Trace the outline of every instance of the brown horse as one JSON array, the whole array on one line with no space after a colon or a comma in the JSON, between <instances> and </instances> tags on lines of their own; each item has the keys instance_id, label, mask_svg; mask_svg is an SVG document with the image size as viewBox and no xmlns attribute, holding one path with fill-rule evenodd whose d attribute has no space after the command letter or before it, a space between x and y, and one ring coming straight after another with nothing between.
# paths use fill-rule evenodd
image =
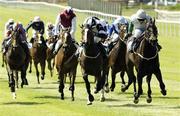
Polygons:
<instances>
[{"instance_id":1,"label":"brown horse","mask_svg":"<svg viewBox=\"0 0 180 116\"><path fill-rule=\"evenodd\" d=\"M33 39L32 44L32 48L30 49L31 57L34 62L35 70L36 68L36 73L38 84L40 84L39 76L38 65L40 62L41 72L41 79L44 80L45 71L46 61L46 52L47 46L38 39L40 38L38 34L37 37ZM30 63L30 72L31 70L32 60Z\"/></svg>"},{"instance_id":2,"label":"brown horse","mask_svg":"<svg viewBox=\"0 0 180 116\"><path fill-rule=\"evenodd\" d=\"M110 87L111 91L114 91L115 85L115 81L116 75L119 71L120 73L121 78L122 82L122 86L121 87L125 86L124 74L126 70L125 56L126 52L126 45L124 41L124 38L127 31L127 29L126 25L122 25L118 28L121 30L119 34L119 39L117 43L112 49L109 54L108 59L108 67L112 67L111 68L112 83ZM107 86L108 84L108 79L106 85Z\"/></svg>"},{"instance_id":3,"label":"brown horse","mask_svg":"<svg viewBox=\"0 0 180 116\"><path fill-rule=\"evenodd\" d=\"M166 95L165 85L162 79L161 71L160 68L158 51L157 44L157 40L158 32L157 28L155 24L155 20L148 23L147 27L145 31L141 36L140 38L137 38L140 42L138 47L136 51L134 49L132 53L128 51L127 52L126 57L127 73L129 78L128 85L123 88L124 90L128 89L128 88L133 81L134 85L134 103L138 103L140 95L143 93L142 86L142 81L143 77L147 75L148 90L147 93L148 93L147 97L147 101L149 104L152 100L151 95L152 92L151 91L150 85L151 75L154 73L160 84L161 92L164 95ZM134 67L134 65L137 71L138 90L137 94L136 91L136 76L135 78L133 67Z\"/></svg>"},{"instance_id":4,"label":"brown horse","mask_svg":"<svg viewBox=\"0 0 180 116\"><path fill-rule=\"evenodd\" d=\"M64 97L64 90L63 92L65 80L67 74L69 74L70 78L70 85L69 89L71 92L72 97L72 101L74 101L74 92L75 88L74 83L75 83L77 67L78 63L78 58L75 54L77 49L71 37L69 30L64 30L61 32L60 39L62 40L63 44L61 48L59 50L56 56L55 57L55 65L58 72L59 77L59 91L61 94L61 98L63 101Z\"/></svg>"},{"instance_id":5,"label":"brown horse","mask_svg":"<svg viewBox=\"0 0 180 116\"><path fill-rule=\"evenodd\" d=\"M104 92L103 88L105 83L106 73L105 71L107 70L105 64L103 57L103 56L100 51L98 46L94 41L94 34L91 28L89 27L82 27L82 39L84 40L85 44L83 48L83 50L81 54L80 55L80 63L82 71L83 78L85 82L88 95L88 100L87 105L91 105L94 100L94 98L92 94L91 95L90 84L88 79L88 75L96 76L95 77L97 82L96 85L96 89L94 93L98 93L101 89L102 90L101 101L103 101L105 100L104 96Z\"/></svg>"},{"instance_id":6,"label":"brown horse","mask_svg":"<svg viewBox=\"0 0 180 116\"><path fill-rule=\"evenodd\" d=\"M55 60L54 62L55 58L54 60L55 55L54 57L53 53L55 42L56 42L55 37L50 37L46 40L48 41L46 42L48 46L47 45L46 55L46 59L48 64L48 68L50 72L52 78L53 74L53 68L55 64Z\"/></svg>"},{"instance_id":7,"label":"brown horse","mask_svg":"<svg viewBox=\"0 0 180 116\"><path fill-rule=\"evenodd\" d=\"M26 77L26 71L28 67L29 61L29 59L26 53L25 52L24 48L22 46L23 43L21 43L19 28L16 28L13 32L10 40L11 42L9 43L11 43L9 47L8 48L7 52L5 54L5 62L8 74L9 80L9 85L11 89L12 94L14 99L16 98L15 87L15 79L17 82L18 75L18 71L21 71L21 78L22 80L21 87L23 87L23 85L28 85L28 83Z\"/></svg>"}]
</instances>

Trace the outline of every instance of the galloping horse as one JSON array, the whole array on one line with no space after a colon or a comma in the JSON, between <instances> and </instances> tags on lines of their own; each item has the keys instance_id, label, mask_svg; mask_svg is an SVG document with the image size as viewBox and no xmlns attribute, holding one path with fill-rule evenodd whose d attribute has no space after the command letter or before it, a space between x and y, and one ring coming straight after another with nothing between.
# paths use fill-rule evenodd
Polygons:
<instances>
[{"instance_id":1,"label":"galloping horse","mask_svg":"<svg viewBox=\"0 0 180 116\"><path fill-rule=\"evenodd\" d=\"M37 37L33 39L32 44L32 48L30 49L31 57L34 62L35 70L36 68L36 73L38 84L40 84L39 76L38 65L40 62L41 72L41 79L44 80L45 71L46 61L46 48L47 48L45 44L41 43L43 42L38 39L40 38L39 35L37 35ZM30 72L31 70L32 60L30 63Z\"/></svg>"},{"instance_id":2,"label":"galloping horse","mask_svg":"<svg viewBox=\"0 0 180 116\"><path fill-rule=\"evenodd\" d=\"M70 85L69 89L71 92L72 97L72 101L74 101L74 92L75 88L74 83L75 83L77 67L78 63L78 58L75 54L77 49L75 45L74 44L73 39L71 37L70 33L70 29L66 30L62 30L61 34L59 39L61 39L63 43L62 47L59 50L56 56L55 57L55 65L58 72L59 77L59 91L61 94L61 98L63 101L64 97L64 90L63 92L65 80L67 73L69 74L70 78Z\"/></svg>"},{"instance_id":3,"label":"galloping horse","mask_svg":"<svg viewBox=\"0 0 180 116\"><path fill-rule=\"evenodd\" d=\"M11 41L7 51L5 54L5 62L8 74L9 80L9 85L11 89L12 94L14 99L16 98L15 87L15 79L17 82L18 75L17 77L18 71L21 71L21 78L22 80L21 87L23 87L23 85L28 85L28 83L26 77L26 71L28 67L29 61L29 59L25 52L24 48L22 46L23 43L21 43L20 33L19 30L18 25L17 23L17 28L13 31L10 41Z\"/></svg>"},{"instance_id":4,"label":"galloping horse","mask_svg":"<svg viewBox=\"0 0 180 116\"><path fill-rule=\"evenodd\" d=\"M84 40L85 44L81 54L80 55L80 62L83 78L85 82L88 95L88 100L87 105L91 105L94 100L94 98L92 94L91 93L89 80L88 79L88 75L96 76L95 77L97 82L96 85L96 89L94 93L97 93L102 89L101 101L103 101L105 100L104 96L104 92L103 88L105 83L106 73L105 71L107 70L104 61L103 56L100 51L98 47L97 43L94 42L94 34L91 28L83 26L82 29L82 40Z\"/></svg>"},{"instance_id":5,"label":"galloping horse","mask_svg":"<svg viewBox=\"0 0 180 116\"><path fill-rule=\"evenodd\" d=\"M134 82L134 103L138 103L140 95L143 93L142 86L142 81L143 77L147 75L148 90L147 93L148 93L147 98L147 102L149 103L152 101L151 94L150 82L152 74L156 74L155 75L158 80L160 84L161 92L164 95L166 95L165 85L162 79L161 71L160 68L158 51L157 44L157 40L158 32L157 28L155 24L155 19L146 25L148 26L147 27L145 31L141 36L142 37L137 38L140 43L136 51L134 49L132 54L128 50L126 55L127 73L129 78L128 85L123 88L124 90L128 89L129 85L133 82ZM134 65L137 71L138 90L137 94L136 91L136 79L133 69Z\"/></svg>"},{"instance_id":6,"label":"galloping horse","mask_svg":"<svg viewBox=\"0 0 180 116\"><path fill-rule=\"evenodd\" d=\"M124 78L124 74L126 70L125 56L126 52L126 45L124 41L125 33L126 35L127 27L124 25L120 25L119 29L120 27L119 39L117 43L112 49L109 54L108 59L108 67L112 67L111 68L112 83L110 87L111 91L114 91L115 85L115 81L116 75L119 71L120 73L121 78L122 82L122 86L121 86L122 88L125 84ZM107 85L108 83L108 79L106 84Z\"/></svg>"},{"instance_id":7,"label":"galloping horse","mask_svg":"<svg viewBox=\"0 0 180 116\"><path fill-rule=\"evenodd\" d=\"M46 59L48 64L48 68L50 72L52 78L53 74L53 68L55 64L54 57L56 56L53 55L53 51L55 40L56 42L55 37L52 37L48 38L48 39L46 43L50 46L47 46L46 55Z\"/></svg>"}]
</instances>

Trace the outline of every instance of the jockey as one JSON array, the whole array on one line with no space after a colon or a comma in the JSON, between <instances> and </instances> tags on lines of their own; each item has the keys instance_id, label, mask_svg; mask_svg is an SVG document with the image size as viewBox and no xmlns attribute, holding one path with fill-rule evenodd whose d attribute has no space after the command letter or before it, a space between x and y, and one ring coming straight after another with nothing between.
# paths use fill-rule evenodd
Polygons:
<instances>
[{"instance_id":1,"label":"jockey","mask_svg":"<svg viewBox=\"0 0 180 116\"><path fill-rule=\"evenodd\" d=\"M47 26L46 34L47 38L47 39L51 38L55 36L55 27L52 23L48 23Z\"/></svg>"},{"instance_id":2,"label":"jockey","mask_svg":"<svg viewBox=\"0 0 180 116\"><path fill-rule=\"evenodd\" d=\"M47 25L46 35L47 37L47 41L49 39L53 41L54 41L53 43L49 42L46 42L47 47L51 49L51 51L54 47L55 38L55 26L51 23L49 22Z\"/></svg>"},{"instance_id":3,"label":"jockey","mask_svg":"<svg viewBox=\"0 0 180 116\"><path fill-rule=\"evenodd\" d=\"M71 36L75 43L75 39L76 25L76 15L71 7L67 7L64 11L58 14L55 24L55 34L56 36L60 34L60 31L65 30L69 28L70 28L70 32ZM56 44L55 47L55 49L53 53L56 54L61 46L62 46L62 41L59 39ZM75 46L77 47L76 43Z\"/></svg>"},{"instance_id":4,"label":"jockey","mask_svg":"<svg viewBox=\"0 0 180 116\"><path fill-rule=\"evenodd\" d=\"M132 35L132 41L133 41L131 46L130 51L131 53L133 50L134 47L136 49L138 44L135 44L138 42L136 42L137 40L145 30L147 25L147 23L148 23L153 19L147 14L146 13L143 9L139 9L136 13L137 14L132 15L130 19L130 23L128 29L128 35ZM135 29L134 32L133 36L132 34L133 30L133 28ZM159 49L161 49L161 47L162 46L158 45Z\"/></svg>"},{"instance_id":5,"label":"jockey","mask_svg":"<svg viewBox=\"0 0 180 116\"><path fill-rule=\"evenodd\" d=\"M104 47L101 42L102 41L104 41L107 37L107 31L105 27L107 26L106 23L102 22L103 21L96 17L89 17L87 18L86 18L83 24L85 26L91 27L94 33L95 33L94 38L95 43L98 43L98 45L105 59L106 57L107 59L107 53Z\"/></svg>"},{"instance_id":6,"label":"jockey","mask_svg":"<svg viewBox=\"0 0 180 116\"><path fill-rule=\"evenodd\" d=\"M126 25L124 26L128 27L128 22L124 17L120 16L116 19L115 19L108 31L108 38L112 38L111 39L109 47L112 48L114 43L116 43L118 41L120 30L120 26L122 25Z\"/></svg>"},{"instance_id":7,"label":"jockey","mask_svg":"<svg viewBox=\"0 0 180 116\"><path fill-rule=\"evenodd\" d=\"M10 40L11 34L13 30L14 20L13 19L9 19L7 23L6 21L5 28L4 33L5 31L4 35L4 39L2 43L2 52L5 53L6 52L6 48L7 48L9 43L7 42Z\"/></svg>"},{"instance_id":8,"label":"jockey","mask_svg":"<svg viewBox=\"0 0 180 116\"><path fill-rule=\"evenodd\" d=\"M33 36L30 41L32 43L35 38L36 38L39 33L40 35L40 40L43 41L41 42L45 44L45 41L43 36L44 32L44 23L40 18L39 16L35 16L33 21L30 22L26 28L26 31L27 33L31 26L33 30Z\"/></svg>"}]
</instances>

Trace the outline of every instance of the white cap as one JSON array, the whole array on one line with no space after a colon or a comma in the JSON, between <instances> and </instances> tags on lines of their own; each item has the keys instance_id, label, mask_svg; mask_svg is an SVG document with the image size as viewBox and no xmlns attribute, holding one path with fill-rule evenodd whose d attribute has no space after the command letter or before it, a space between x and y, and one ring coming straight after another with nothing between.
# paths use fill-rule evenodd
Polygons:
<instances>
[{"instance_id":1,"label":"white cap","mask_svg":"<svg viewBox=\"0 0 180 116\"><path fill-rule=\"evenodd\" d=\"M39 16L35 16L33 21L36 22L40 21L41 20Z\"/></svg>"},{"instance_id":2,"label":"white cap","mask_svg":"<svg viewBox=\"0 0 180 116\"><path fill-rule=\"evenodd\" d=\"M114 22L114 24L127 24L127 22L125 18L121 16L119 16Z\"/></svg>"},{"instance_id":3,"label":"white cap","mask_svg":"<svg viewBox=\"0 0 180 116\"><path fill-rule=\"evenodd\" d=\"M136 14L136 17L139 19L145 19L146 17L146 13L143 9L139 9Z\"/></svg>"},{"instance_id":4,"label":"white cap","mask_svg":"<svg viewBox=\"0 0 180 116\"><path fill-rule=\"evenodd\" d=\"M10 19L9 18L8 23L14 23L14 19Z\"/></svg>"}]
</instances>

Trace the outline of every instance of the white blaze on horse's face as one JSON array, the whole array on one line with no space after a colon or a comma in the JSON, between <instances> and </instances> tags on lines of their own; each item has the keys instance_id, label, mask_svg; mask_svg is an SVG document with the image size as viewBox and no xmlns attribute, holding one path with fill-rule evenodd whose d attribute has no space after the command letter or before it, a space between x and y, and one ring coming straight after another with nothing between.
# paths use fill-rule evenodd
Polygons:
<instances>
[{"instance_id":1,"label":"white blaze on horse's face","mask_svg":"<svg viewBox=\"0 0 180 116\"><path fill-rule=\"evenodd\" d=\"M86 44L87 40L87 33L89 29L85 29L84 32L84 41Z\"/></svg>"},{"instance_id":2,"label":"white blaze on horse's face","mask_svg":"<svg viewBox=\"0 0 180 116\"><path fill-rule=\"evenodd\" d=\"M65 33L64 36L64 38L67 38L68 37L68 33Z\"/></svg>"}]
</instances>

